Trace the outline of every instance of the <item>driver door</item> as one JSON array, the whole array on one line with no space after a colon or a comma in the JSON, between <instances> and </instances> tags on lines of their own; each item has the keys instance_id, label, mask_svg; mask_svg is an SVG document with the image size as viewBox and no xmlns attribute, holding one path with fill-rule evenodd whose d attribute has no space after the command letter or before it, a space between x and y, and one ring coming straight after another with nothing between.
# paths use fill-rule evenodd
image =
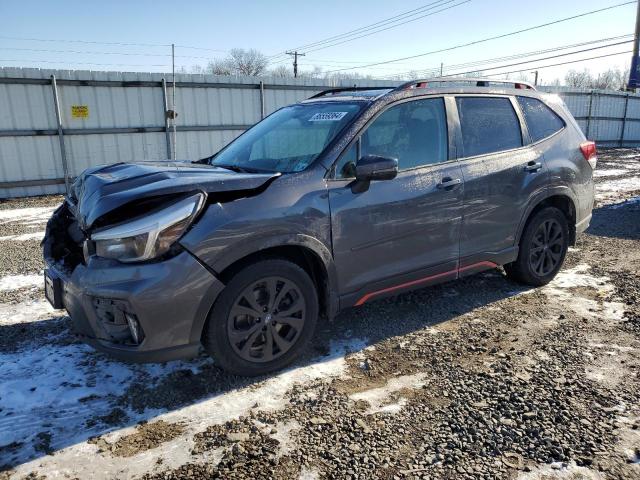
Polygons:
<instances>
[{"instance_id":1,"label":"driver door","mask_svg":"<svg viewBox=\"0 0 640 480\"><path fill-rule=\"evenodd\" d=\"M402 102L387 108L371 122L360 136L337 162L335 178L329 183L333 246L342 307L361 304L370 299L457 276L461 224L463 183L460 167L450 151L449 131L444 98L429 98ZM398 159L399 172L395 180L373 181L365 189L359 188L354 178L356 161L366 155L378 155Z\"/></svg>"}]
</instances>

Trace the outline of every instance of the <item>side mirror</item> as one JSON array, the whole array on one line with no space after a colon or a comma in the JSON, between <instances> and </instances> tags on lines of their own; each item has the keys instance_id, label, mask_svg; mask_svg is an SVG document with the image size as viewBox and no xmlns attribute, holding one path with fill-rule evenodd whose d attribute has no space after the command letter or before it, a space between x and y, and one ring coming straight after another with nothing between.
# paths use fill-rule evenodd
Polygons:
<instances>
[{"instance_id":1,"label":"side mirror","mask_svg":"<svg viewBox=\"0 0 640 480\"><path fill-rule=\"evenodd\" d=\"M356 174L355 176L357 181L386 180L392 180L398 175L398 163L397 159L393 158L374 155L367 155L361 158L360 158L356 165Z\"/></svg>"}]
</instances>

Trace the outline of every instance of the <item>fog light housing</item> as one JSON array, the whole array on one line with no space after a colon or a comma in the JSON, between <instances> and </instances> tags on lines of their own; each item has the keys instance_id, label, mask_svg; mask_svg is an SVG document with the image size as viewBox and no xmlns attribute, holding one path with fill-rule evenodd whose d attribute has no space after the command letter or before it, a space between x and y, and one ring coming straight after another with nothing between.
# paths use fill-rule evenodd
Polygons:
<instances>
[{"instance_id":1,"label":"fog light housing","mask_svg":"<svg viewBox=\"0 0 640 480\"><path fill-rule=\"evenodd\" d=\"M129 313L125 313L125 317L127 321L132 339L135 345L140 345L144 339L144 333L136 317Z\"/></svg>"}]
</instances>

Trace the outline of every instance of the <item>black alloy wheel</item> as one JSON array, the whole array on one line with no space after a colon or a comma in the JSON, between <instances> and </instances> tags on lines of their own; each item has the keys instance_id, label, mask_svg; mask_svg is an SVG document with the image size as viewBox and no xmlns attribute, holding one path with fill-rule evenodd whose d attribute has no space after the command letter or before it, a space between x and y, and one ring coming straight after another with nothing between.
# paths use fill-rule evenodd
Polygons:
<instances>
[{"instance_id":1,"label":"black alloy wheel","mask_svg":"<svg viewBox=\"0 0 640 480\"><path fill-rule=\"evenodd\" d=\"M539 276L542 277L549 275L557 266L562 259L565 240L562 227L559 222L554 219L548 219L541 223L532 238L531 243L529 260L531 269Z\"/></svg>"},{"instance_id":2,"label":"black alloy wheel","mask_svg":"<svg viewBox=\"0 0 640 480\"><path fill-rule=\"evenodd\" d=\"M225 286L215 302L203 331L202 342L205 348L214 358L216 363L229 372L244 376L262 375L283 368L292 362L303 350L313 335L319 314L318 293L314 282L308 272L299 265L283 258L269 258L246 265L228 274Z\"/></svg>"},{"instance_id":3,"label":"black alloy wheel","mask_svg":"<svg viewBox=\"0 0 640 480\"><path fill-rule=\"evenodd\" d=\"M271 276L253 282L237 296L227 319L227 331L229 342L238 355L243 359L252 362L270 362L284 355L295 344L304 328L306 313L306 303L300 289L291 281L283 277Z\"/></svg>"}]
</instances>

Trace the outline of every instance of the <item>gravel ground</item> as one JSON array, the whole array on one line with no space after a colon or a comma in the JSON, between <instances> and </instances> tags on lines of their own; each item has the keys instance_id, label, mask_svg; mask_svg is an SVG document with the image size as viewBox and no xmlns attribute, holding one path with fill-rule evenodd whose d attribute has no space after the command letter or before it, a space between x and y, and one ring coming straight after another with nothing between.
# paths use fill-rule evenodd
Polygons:
<instances>
[{"instance_id":1,"label":"gravel ground","mask_svg":"<svg viewBox=\"0 0 640 480\"><path fill-rule=\"evenodd\" d=\"M312 348L292 369L268 377L248 380L224 374L204 355L194 360L157 365L124 365L93 351L70 336L68 319L43 304L41 286L29 284L42 268L37 240L0 239L0 402L0 480L19 478L132 478L161 479L240 478L252 479L377 478L508 478L532 479L555 478L640 478L640 151L630 149L602 150L597 171L597 205L591 227L569 254L564 268L549 286L531 290L512 283L498 270L369 304L342 313L336 320L319 328ZM0 203L0 237L37 231L59 199L50 197ZM30 209L7 220L7 211L24 208Z\"/></svg>"}]
</instances>

